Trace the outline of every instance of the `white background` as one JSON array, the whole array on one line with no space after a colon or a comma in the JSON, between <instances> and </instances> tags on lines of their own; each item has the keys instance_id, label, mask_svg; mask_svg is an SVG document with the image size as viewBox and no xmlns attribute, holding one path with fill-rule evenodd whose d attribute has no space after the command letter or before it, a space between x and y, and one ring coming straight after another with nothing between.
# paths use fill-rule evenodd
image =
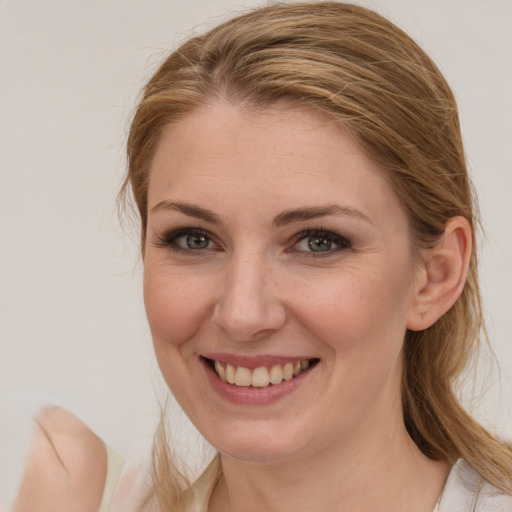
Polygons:
<instances>
[{"instance_id":1,"label":"white background","mask_svg":"<svg viewBox=\"0 0 512 512\"><path fill-rule=\"evenodd\" d=\"M262 4L256 1L108 0L6 0L0 2L0 228L1 315L0 376L0 508L11 501L18 481L31 426L31 416L46 403L64 405L87 422L103 439L129 458L147 453L159 412L155 389L161 388L141 299L141 265L138 253L136 228L127 223L123 232L116 216L115 199L125 171L124 143L137 93L167 50L192 34L216 23L240 8ZM482 255L482 281L489 331L501 367L483 380L489 392L479 402L478 416L496 431L512 437L512 312L512 173L512 3L508 0L375 0L362 3L384 13L414 37L436 61L454 89L459 104L469 163L480 198L483 223L487 234ZM176 438L188 440L180 449L195 452L198 440L176 410Z\"/></svg>"}]
</instances>

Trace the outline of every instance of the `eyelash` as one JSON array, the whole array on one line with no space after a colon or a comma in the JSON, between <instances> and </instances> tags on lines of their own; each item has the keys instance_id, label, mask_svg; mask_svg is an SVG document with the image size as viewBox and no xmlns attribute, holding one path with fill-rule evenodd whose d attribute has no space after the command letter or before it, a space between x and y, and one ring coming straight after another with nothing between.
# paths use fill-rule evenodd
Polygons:
<instances>
[{"instance_id":1,"label":"eyelash","mask_svg":"<svg viewBox=\"0 0 512 512\"><path fill-rule=\"evenodd\" d=\"M293 246L284 252L300 252L305 257L317 258L330 256L341 251L352 248L350 241L346 238L335 233L321 228L307 228L293 235L291 239ZM159 248L168 248L176 252L181 252L192 255L199 255L205 250L209 250L208 248L202 249L193 249L181 247L177 243L177 239L181 237L192 235L200 237L204 237L218 246L211 234L207 231L201 228L185 227L179 227L158 236L154 245ZM323 240L324 239L338 247L331 250L315 252L313 251L302 251L294 249L299 242L316 237Z\"/></svg>"},{"instance_id":2,"label":"eyelash","mask_svg":"<svg viewBox=\"0 0 512 512\"><path fill-rule=\"evenodd\" d=\"M320 239L324 239L336 245L337 247L331 250L318 252L310 251L296 251L299 252L303 252L306 257L310 257L317 258L330 256L341 251L352 248L351 242L346 238L331 231L326 230L322 228L306 228L292 237L294 243L292 248L287 250L287 252L294 252L294 248L299 242L316 237Z\"/></svg>"},{"instance_id":3,"label":"eyelash","mask_svg":"<svg viewBox=\"0 0 512 512\"><path fill-rule=\"evenodd\" d=\"M178 227L170 231L158 236L156 241L155 246L161 248L169 248L174 251L188 253L198 253L203 252L200 250L188 249L180 246L175 242L179 237L193 235L200 237L204 237L215 243L214 239L208 231L200 228L195 228L187 226L188 227Z\"/></svg>"}]
</instances>

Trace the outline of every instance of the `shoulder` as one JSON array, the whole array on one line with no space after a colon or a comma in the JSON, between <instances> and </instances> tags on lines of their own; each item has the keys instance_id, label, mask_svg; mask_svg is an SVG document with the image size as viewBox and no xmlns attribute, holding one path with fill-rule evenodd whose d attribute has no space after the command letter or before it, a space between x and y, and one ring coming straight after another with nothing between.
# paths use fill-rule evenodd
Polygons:
<instances>
[{"instance_id":1,"label":"shoulder","mask_svg":"<svg viewBox=\"0 0 512 512\"><path fill-rule=\"evenodd\" d=\"M485 480L468 464L464 460L459 459L452 469L448 477L439 508L439 512L512 512L512 496L505 493L495 487Z\"/></svg>"},{"instance_id":2,"label":"shoulder","mask_svg":"<svg viewBox=\"0 0 512 512\"><path fill-rule=\"evenodd\" d=\"M49 511L54 512L73 510L83 512L97 512L102 498L107 472L107 453L104 443L84 423L67 410L54 406L44 408L35 418L34 428L23 477L13 512Z\"/></svg>"}]
</instances>

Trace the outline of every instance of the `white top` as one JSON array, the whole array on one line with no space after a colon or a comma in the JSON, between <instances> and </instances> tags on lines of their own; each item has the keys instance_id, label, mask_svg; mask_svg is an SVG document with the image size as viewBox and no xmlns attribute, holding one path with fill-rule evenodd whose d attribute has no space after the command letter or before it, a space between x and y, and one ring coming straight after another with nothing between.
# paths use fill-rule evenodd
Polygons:
<instances>
[{"instance_id":1,"label":"white top","mask_svg":"<svg viewBox=\"0 0 512 512\"><path fill-rule=\"evenodd\" d=\"M442 494L433 512L512 512L512 495L507 495L484 480L464 461L464 460L459 459L450 472ZM120 457L108 448L108 473L105 491L99 512L139 512L139 508L150 487L150 482L144 477L144 472L140 466L132 462L125 463L120 469ZM216 470L216 463L214 459L193 485L189 503L183 512L207 512L208 503L214 483L214 477Z\"/></svg>"},{"instance_id":2,"label":"white top","mask_svg":"<svg viewBox=\"0 0 512 512\"><path fill-rule=\"evenodd\" d=\"M512 496L504 493L487 482L463 460L459 459L450 472L443 492L439 506L439 512L512 512Z\"/></svg>"}]
</instances>

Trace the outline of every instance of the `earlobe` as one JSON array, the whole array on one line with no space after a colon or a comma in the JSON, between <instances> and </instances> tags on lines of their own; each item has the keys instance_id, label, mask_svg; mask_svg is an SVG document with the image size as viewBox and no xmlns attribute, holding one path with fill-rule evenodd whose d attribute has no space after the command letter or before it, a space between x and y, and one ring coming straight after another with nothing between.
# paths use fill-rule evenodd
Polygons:
<instances>
[{"instance_id":1,"label":"earlobe","mask_svg":"<svg viewBox=\"0 0 512 512\"><path fill-rule=\"evenodd\" d=\"M420 277L411 308L407 320L407 328L414 331L418 331L426 329L432 325L453 306L461 294L466 281L472 247L472 230L469 222L465 217L458 216L452 218L447 222L444 233L435 247L424 252L424 259L419 272Z\"/></svg>"}]
</instances>

